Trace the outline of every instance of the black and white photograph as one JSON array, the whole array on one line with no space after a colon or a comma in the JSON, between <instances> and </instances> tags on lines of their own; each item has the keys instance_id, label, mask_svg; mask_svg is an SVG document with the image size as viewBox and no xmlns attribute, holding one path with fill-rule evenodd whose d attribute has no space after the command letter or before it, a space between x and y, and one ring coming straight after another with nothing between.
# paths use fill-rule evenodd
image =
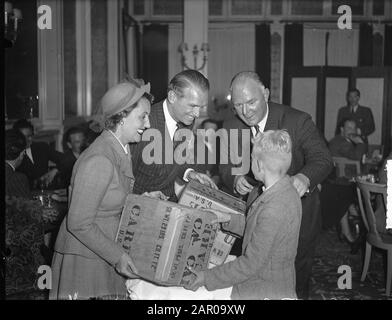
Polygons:
<instances>
[{"instance_id":1,"label":"black and white photograph","mask_svg":"<svg viewBox=\"0 0 392 320\"><path fill-rule=\"evenodd\" d=\"M3 70L4 170L4 208L1 220L1 300L132 300L143 318L155 317L181 318L227 316L249 320L251 311L261 310L249 300L329 301L334 300L392 300L392 0L4 0Z\"/></svg>"}]
</instances>

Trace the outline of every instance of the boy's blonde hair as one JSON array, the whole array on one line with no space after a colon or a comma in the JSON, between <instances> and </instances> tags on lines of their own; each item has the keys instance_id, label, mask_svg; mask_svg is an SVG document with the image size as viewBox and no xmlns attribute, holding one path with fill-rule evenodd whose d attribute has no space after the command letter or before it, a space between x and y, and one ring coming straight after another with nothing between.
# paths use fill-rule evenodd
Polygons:
<instances>
[{"instance_id":1,"label":"boy's blonde hair","mask_svg":"<svg viewBox=\"0 0 392 320\"><path fill-rule=\"evenodd\" d=\"M286 130L269 130L264 132L257 135L253 140L253 146L252 157L262 161L265 168L269 171L280 175L284 175L288 170L291 164L292 156L292 142L290 136Z\"/></svg>"}]
</instances>

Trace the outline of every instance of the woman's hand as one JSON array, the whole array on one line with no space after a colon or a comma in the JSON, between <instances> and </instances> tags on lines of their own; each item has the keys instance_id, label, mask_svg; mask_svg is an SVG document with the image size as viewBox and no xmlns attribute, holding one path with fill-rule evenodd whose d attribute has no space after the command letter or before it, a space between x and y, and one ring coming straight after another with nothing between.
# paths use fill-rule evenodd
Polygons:
<instances>
[{"instance_id":1,"label":"woman's hand","mask_svg":"<svg viewBox=\"0 0 392 320\"><path fill-rule=\"evenodd\" d=\"M134 264L133 261L129 255L125 253L124 252L120 259L116 264L115 266L115 270L120 274L128 278L138 278L137 273L137 269Z\"/></svg>"},{"instance_id":2,"label":"woman's hand","mask_svg":"<svg viewBox=\"0 0 392 320\"><path fill-rule=\"evenodd\" d=\"M151 192L145 192L141 195L143 196L146 196L151 198L163 200L167 200L169 197L165 195L160 191L153 191Z\"/></svg>"}]
</instances>

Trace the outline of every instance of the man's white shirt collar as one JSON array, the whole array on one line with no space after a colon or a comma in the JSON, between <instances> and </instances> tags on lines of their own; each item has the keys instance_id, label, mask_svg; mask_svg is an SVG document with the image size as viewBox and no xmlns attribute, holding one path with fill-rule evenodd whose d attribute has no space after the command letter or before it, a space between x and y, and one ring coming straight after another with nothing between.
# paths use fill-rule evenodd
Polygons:
<instances>
[{"instance_id":1,"label":"man's white shirt collar","mask_svg":"<svg viewBox=\"0 0 392 320\"><path fill-rule=\"evenodd\" d=\"M16 169L10 162L6 161L7 164L12 168L15 173Z\"/></svg>"},{"instance_id":2,"label":"man's white shirt collar","mask_svg":"<svg viewBox=\"0 0 392 320\"><path fill-rule=\"evenodd\" d=\"M26 155L28 156L32 163L34 163L34 160L33 159L31 147L27 148L26 149Z\"/></svg>"},{"instance_id":3,"label":"man's white shirt collar","mask_svg":"<svg viewBox=\"0 0 392 320\"><path fill-rule=\"evenodd\" d=\"M127 144L124 146L117 136L110 130L108 130L116 139L119 143L123 149L126 155L127 153L128 155L128 149L129 145Z\"/></svg>"},{"instance_id":4,"label":"man's white shirt collar","mask_svg":"<svg viewBox=\"0 0 392 320\"><path fill-rule=\"evenodd\" d=\"M169 134L172 140L173 140L174 135L176 130L177 130L177 121L175 121L171 115L170 115L167 104L167 100L165 99L163 103L163 109L166 125L168 129Z\"/></svg>"},{"instance_id":5,"label":"man's white shirt collar","mask_svg":"<svg viewBox=\"0 0 392 320\"><path fill-rule=\"evenodd\" d=\"M267 109L267 111L264 117L263 118L258 124L260 132L264 132L264 131L268 117L269 112L269 108L268 103L266 103ZM253 125L253 127L251 127L252 135L255 136L256 134L256 130Z\"/></svg>"},{"instance_id":6,"label":"man's white shirt collar","mask_svg":"<svg viewBox=\"0 0 392 320\"><path fill-rule=\"evenodd\" d=\"M356 110L357 111L359 104L355 105L354 107L350 107L350 111L353 110L355 114Z\"/></svg>"}]
</instances>

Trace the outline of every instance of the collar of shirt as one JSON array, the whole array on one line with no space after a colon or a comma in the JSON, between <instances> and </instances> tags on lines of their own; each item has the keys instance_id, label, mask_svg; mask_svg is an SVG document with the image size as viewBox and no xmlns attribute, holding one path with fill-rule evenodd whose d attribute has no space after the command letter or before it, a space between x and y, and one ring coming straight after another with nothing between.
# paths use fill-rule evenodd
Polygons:
<instances>
[{"instance_id":1,"label":"collar of shirt","mask_svg":"<svg viewBox=\"0 0 392 320\"><path fill-rule=\"evenodd\" d=\"M266 124L269 112L269 108L268 103L266 103L267 109L265 116L263 118L258 124L260 132L264 132L264 131ZM253 127L251 127L251 130L254 137L256 134L256 130L253 125Z\"/></svg>"},{"instance_id":2,"label":"collar of shirt","mask_svg":"<svg viewBox=\"0 0 392 320\"><path fill-rule=\"evenodd\" d=\"M26 149L26 155L28 156L32 163L34 163L34 160L33 159L31 147L27 148Z\"/></svg>"},{"instance_id":3,"label":"collar of shirt","mask_svg":"<svg viewBox=\"0 0 392 320\"><path fill-rule=\"evenodd\" d=\"M350 107L350 111L353 110L354 114L357 110L359 105L358 104L353 107Z\"/></svg>"},{"instance_id":4,"label":"collar of shirt","mask_svg":"<svg viewBox=\"0 0 392 320\"><path fill-rule=\"evenodd\" d=\"M7 164L12 168L15 173L16 169L10 162L6 161Z\"/></svg>"},{"instance_id":5,"label":"collar of shirt","mask_svg":"<svg viewBox=\"0 0 392 320\"><path fill-rule=\"evenodd\" d=\"M128 155L128 151L129 145L127 144L124 146L116 135L110 130L108 130L116 139L119 143L123 149L126 155L127 153Z\"/></svg>"},{"instance_id":6,"label":"collar of shirt","mask_svg":"<svg viewBox=\"0 0 392 320\"><path fill-rule=\"evenodd\" d=\"M167 104L167 100L165 99L163 103L163 109L166 125L168 129L169 134L172 140L173 140L174 134L177 129L177 123L170 114L168 108Z\"/></svg>"}]
</instances>

